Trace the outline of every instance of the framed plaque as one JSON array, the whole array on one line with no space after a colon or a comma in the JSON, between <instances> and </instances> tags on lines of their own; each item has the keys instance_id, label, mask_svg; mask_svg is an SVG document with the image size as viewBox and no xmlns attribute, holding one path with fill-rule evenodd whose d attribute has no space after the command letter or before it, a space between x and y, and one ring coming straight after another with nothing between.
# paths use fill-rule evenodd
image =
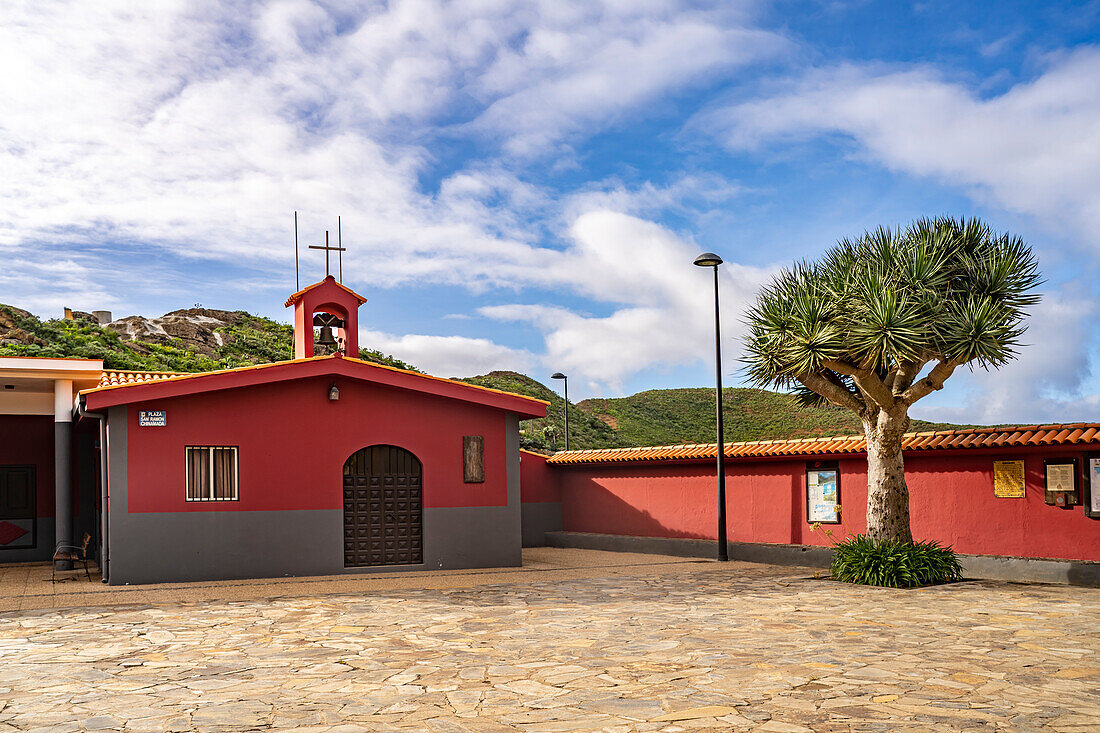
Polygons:
<instances>
[{"instance_id":1,"label":"framed plaque","mask_svg":"<svg viewBox=\"0 0 1100 733\"><path fill-rule=\"evenodd\" d=\"M1045 485L1044 501L1049 505L1055 505L1067 508L1077 503L1078 481L1078 461L1076 457L1066 458L1046 459L1044 463Z\"/></svg>"},{"instance_id":2,"label":"framed plaque","mask_svg":"<svg viewBox=\"0 0 1100 733\"><path fill-rule=\"evenodd\" d=\"M837 462L815 461L807 463L806 477L807 523L840 524L839 501L839 467Z\"/></svg>"},{"instance_id":3,"label":"framed plaque","mask_svg":"<svg viewBox=\"0 0 1100 733\"><path fill-rule=\"evenodd\" d=\"M1082 499L1085 515L1094 519L1100 519L1100 453L1087 453L1084 458L1084 490Z\"/></svg>"},{"instance_id":4,"label":"framed plaque","mask_svg":"<svg viewBox=\"0 0 1100 733\"><path fill-rule=\"evenodd\" d=\"M1000 498L1023 498L1025 494L1025 473L1023 460L1004 460L993 462L993 472L994 496Z\"/></svg>"}]
</instances>

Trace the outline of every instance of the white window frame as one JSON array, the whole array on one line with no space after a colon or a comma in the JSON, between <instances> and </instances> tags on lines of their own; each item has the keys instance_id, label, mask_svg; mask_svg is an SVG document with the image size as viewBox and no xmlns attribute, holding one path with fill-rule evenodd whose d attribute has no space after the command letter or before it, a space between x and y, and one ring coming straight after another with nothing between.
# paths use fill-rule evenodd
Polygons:
<instances>
[{"instance_id":1,"label":"white window frame","mask_svg":"<svg viewBox=\"0 0 1100 733\"><path fill-rule=\"evenodd\" d=\"M185 500L189 502L212 502L239 501L239 450L237 446L185 446ZM189 489L191 485L191 461L189 460L191 451L208 451L208 466L209 474L208 478L210 495L205 497L191 497ZM214 454L215 450L228 450L232 452L233 458L233 469L232 474L233 478L232 497L216 497L215 478L215 465Z\"/></svg>"}]
</instances>

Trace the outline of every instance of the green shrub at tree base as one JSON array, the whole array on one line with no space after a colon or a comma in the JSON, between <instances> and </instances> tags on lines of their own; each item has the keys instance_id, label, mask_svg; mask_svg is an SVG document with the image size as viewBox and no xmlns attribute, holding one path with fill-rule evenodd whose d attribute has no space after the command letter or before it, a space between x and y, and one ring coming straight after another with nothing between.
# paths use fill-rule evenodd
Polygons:
<instances>
[{"instance_id":1,"label":"green shrub at tree base","mask_svg":"<svg viewBox=\"0 0 1100 733\"><path fill-rule=\"evenodd\" d=\"M887 539L875 540L863 535L856 535L834 545L834 555L831 567L832 575L835 579L856 584L903 588L940 584L960 580L962 576L962 568L954 551L935 542L904 542Z\"/></svg>"}]
</instances>

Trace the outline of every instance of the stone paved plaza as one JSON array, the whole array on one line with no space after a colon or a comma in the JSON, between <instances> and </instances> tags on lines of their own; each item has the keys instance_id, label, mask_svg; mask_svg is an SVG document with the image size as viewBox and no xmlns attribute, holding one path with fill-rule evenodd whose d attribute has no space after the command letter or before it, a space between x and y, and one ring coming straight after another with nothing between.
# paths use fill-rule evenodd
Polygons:
<instances>
[{"instance_id":1,"label":"stone paved plaza","mask_svg":"<svg viewBox=\"0 0 1100 733\"><path fill-rule=\"evenodd\" d=\"M351 594L287 595L281 598L132 604L0 612L0 731L217 731L240 730L356 731L606 731L757 730L761 731L1100 730L1100 590L978 581L912 591L854 587L814 578L812 570L737 563L725 565L649 557L645 562L608 562L604 572L517 574L511 581L471 582L463 586L377 589ZM570 556L589 570L600 568L597 554L544 549L528 553L531 564ZM267 586L277 596L281 580Z\"/></svg>"}]
</instances>

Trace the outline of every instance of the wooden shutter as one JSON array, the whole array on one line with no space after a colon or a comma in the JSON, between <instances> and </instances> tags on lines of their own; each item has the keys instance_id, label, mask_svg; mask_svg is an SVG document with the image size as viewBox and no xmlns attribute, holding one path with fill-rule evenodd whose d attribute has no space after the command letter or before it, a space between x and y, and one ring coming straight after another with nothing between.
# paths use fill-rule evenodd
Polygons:
<instances>
[{"instance_id":1,"label":"wooden shutter","mask_svg":"<svg viewBox=\"0 0 1100 733\"><path fill-rule=\"evenodd\" d=\"M463 443L464 479L465 483L481 483L485 481L484 466L484 453L483 436L463 436Z\"/></svg>"}]
</instances>

